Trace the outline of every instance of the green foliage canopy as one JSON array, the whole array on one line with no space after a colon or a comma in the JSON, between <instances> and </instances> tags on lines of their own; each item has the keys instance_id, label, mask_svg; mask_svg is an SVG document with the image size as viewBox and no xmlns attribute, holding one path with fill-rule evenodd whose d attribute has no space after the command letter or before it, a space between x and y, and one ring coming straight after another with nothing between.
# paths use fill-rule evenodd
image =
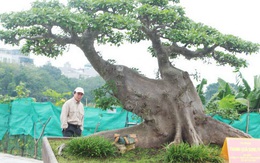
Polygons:
<instances>
[{"instance_id":1,"label":"green foliage canopy","mask_svg":"<svg viewBox=\"0 0 260 163\"><path fill-rule=\"evenodd\" d=\"M98 44L111 44L119 46L126 41L133 43L137 43L143 40L147 40L151 37L155 37L159 38L170 58L175 58L181 55L188 59L196 59L206 60L210 58L214 59L220 65L228 64L231 66L238 68L247 66L247 62L236 54L241 53L250 54L259 50L259 45L231 35L222 34L214 28L205 25L201 23L197 23L186 17L184 9L178 5L179 0L130 0L94 0L68 0L67 5L55 0L43 1L37 1L33 3L31 9L27 11L5 13L0 15L0 20L3 28L0 32L0 39L7 44L19 45L22 40L27 40L23 46L22 51L26 53L32 52L39 55L44 55L50 57L56 57L61 54L66 49L68 44L88 43L85 33L92 33L87 37L93 37ZM149 49L153 56L157 55L153 49Z\"/></svg>"}]
</instances>

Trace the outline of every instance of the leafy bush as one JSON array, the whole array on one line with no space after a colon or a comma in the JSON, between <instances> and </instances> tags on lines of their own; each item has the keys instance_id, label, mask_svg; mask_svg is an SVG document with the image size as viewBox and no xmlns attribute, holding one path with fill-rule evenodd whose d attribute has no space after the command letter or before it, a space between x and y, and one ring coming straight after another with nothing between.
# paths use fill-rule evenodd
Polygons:
<instances>
[{"instance_id":1,"label":"leafy bush","mask_svg":"<svg viewBox=\"0 0 260 163\"><path fill-rule=\"evenodd\" d=\"M190 162L195 163L210 162L219 163L223 162L223 160L220 156L220 152L219 148L216 147L206 146L205 145L193 146L190 147L190 145L185 143L184 143L177 145L173 145L169 147L166 151L165 160L166 162L177 163Z\"/></svg>"},{"instance_id":2,"label":"leafy bush","mask_svg":"<svg viewBox=\"0 0 260 163\"><path fill-rule=\"evenodd\" d=\"M206 106L206 113L209 114L213 115L217 114L226 119L237 120L238 120L241 115L239 111L244 112L246 111L246 106L242 105L240 101L242 100L240 99L235 99L235 96L233 95L228 95L224 97L220 100L217 100L210 103Z\"/></svg>"},{"instance_id":3,"label":"leafy bush","mask_svg":"<svg viewBox=\"0 0 260 163\"><path fill-rule=\"evenodd\" d=\"M66 148L65 147L66 152L68 152L73 155L83 157L103 157L114 156L116 151L116 147L112 144L112 142L108 140L103 137L97 136L92 136L90 137L86 137L74 138L68 142Z\"/></svg>"}]
</instances>

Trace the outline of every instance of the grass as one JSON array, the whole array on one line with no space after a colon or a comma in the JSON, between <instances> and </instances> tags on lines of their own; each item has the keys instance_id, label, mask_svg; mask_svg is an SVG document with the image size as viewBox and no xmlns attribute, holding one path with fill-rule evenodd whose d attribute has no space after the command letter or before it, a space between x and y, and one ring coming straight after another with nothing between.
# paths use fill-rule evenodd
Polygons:
<instances>
[{"instance_id":1,"label":"grass","mask_svg":"<svg viewBox=\"0 0 260 163\"><path fill-rule=\"evenodd\" d=\"M183 145L178 149L180 154L173 153L169 150L166 151L165 148L156 149L152 148L148 149L138 148L136 148L127 152L123 154L117 153L114 155L109 157L101 158L97 158L81 157L73 155L64 150L62 155L60 156L59 157L57 148L63 143L65 143L71 140L48 140L51 145L53 151L59 163L101 163L99 162L106 163L127 163L131 162L140 163L154 163L175 162L191 162L198 163L201 161L195 161L191 159L189 160L186 159L187 154L191 152L191 153L195 155L197 155L199 151L195 151L194 153L190 151L189 151L188 146L184 145ZM215 147L213 148L220 152L221 149L218 146L217 150L216 147ZM210 153L212 148L210 147L209 149L205 149ZM170 153L170 157L172 157L172 158L169 159L169 151ZM203 149L197 149L200 150L205 150L203 146ZM176 157L174 158L171 156L176 155ZM205 162L209 163L212 161L207 161ZM184 151L186 150L190 152L186 152ZM182 159L184 161L179 161ZM176 149L175 147L175 151L176 153ZM217 157L219 156L215 156L213 157Z\"/></svg>"},{"instance_id":2,"label":"grass","mask_svg":"<svg viewBox=\"0 0 260 163\"><path fill-rule=\"evenodd\" d=\"M58 150L57 148L63 143L65 143L70 140L58 140L60 141L54 140L49 140L49 142L56 157L59 163L101 163L99 162L106 163L127 163L131 162L142 163L148 162L146 163L157 163L164 162L164 158L165 150L163 149L146 149L136 148L125 153L124 154L116 153L115 156L111 156L106 158L95 158L83 157L79 157L72 155L71 155L65 151L64 150L63 155L59 156L58 154Z\"/></svg>"}]
</instances>

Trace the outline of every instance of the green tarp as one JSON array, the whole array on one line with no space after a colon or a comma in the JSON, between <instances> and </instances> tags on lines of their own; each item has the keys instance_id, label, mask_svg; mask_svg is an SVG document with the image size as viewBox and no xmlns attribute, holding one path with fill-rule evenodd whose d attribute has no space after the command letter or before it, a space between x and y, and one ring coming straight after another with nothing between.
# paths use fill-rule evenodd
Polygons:
<instances>
[{"instance_id":1,"label":"green tarp","mask_svg":"<svg viewBox=\"0 0 260 163\"><path fill-rule=\"evenodd\" d=\"M9 105L1 104L0 107L0 130L1 128L0 137L1 141L4 135L8 130L10 135L30 135L35 138L39 138L44 128L43 136L59 137L62 136L60 125L60 118L61 108L53 105L52 103L48 102L41 103L35 102L30 98L15 100L11 105L11 109ZM140 123L141 120L136 115L121 108L115 108L113 111L109 110L105 111L98 108L85 107L84 110L85 114L84 121L84 129L82 134L85 136L93 134L94 132L98 132L107 130L118 129L126 127L126 122ZM131 117L135 117L134 119Z\"/></svg>"},{"instance_id":2,"label":"green tarp","mask_svg":"<svg viewBox=\"0 0 260 163\"><path fill-rule=\"evenodd\" d=\"M10 114L10 106L7 104L0 104L0 139L1 141L8 128L8 122Z\"/></svg>"},{"instance_id":3,"label":"green tarp","mask_svg":"<svg viewBox=\"0 0 260 163\"><path fill-rule=\"evenodd\" d=\"M35 112L33 118L34 126L33 133L32 131L31 135L37 138L39 137L45 125L46 125L45 129L44 130L44 135L47 136L54 136L54 137L58 136L62 136L60 126L60 118L59 120L60 115L60 111L61 109L51 104L53 103L46 102L44 103L32 103L32 108L34 112Z\"/></svg>"},{"instance_id":4,"label":"green tarp","mask_svg":"<svg viewBox=\"0 0 260 163\"><path fill-rule=\"evenodd\" d=\"M34 114L31 103L32 103L32 99L28 98L29 99L22 99L16 100L13 102L12 103L11 111L9 125L9 131L10 135L18 135L22 134L27 135L31 134L33 127L33 123L34 123L32 118L34 115Z\"/></svg>"},{"instance_id":5,"label":"green tarp","mask_svg":"<svg viewBox=\"0 0 260 163\"><path fill-rule=\"evenodd\" d=\"M244 132L246 132L247 124L248 121L248 134L255 138L260 138L260 114L258 113L246 113L242 115L241 115L239 119L234 121L224 119L216 114L213 118L224 123L231 125L231 126Z\"/></svg>"}]
</instances>

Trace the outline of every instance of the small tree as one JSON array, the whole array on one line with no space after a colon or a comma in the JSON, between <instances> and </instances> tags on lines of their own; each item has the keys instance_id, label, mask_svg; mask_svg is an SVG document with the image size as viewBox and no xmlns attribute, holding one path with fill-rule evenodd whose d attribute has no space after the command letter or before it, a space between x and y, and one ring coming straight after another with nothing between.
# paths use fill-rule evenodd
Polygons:
<instances>
[{"instance_id":1,"label":"small tree","mask_svg":"<svg viewBox=\"0 0 260 163\"><path fill-rule=\"evenodd\" d=\"M44 95L50 98L49 99L49 100L54 103L55 106L62 106L67 99L68 96L71 95L71 92L59 93L54 90L50 89L47 89L44 93L43 91L43 95Z\"/></svg>"},{"instance_id":2,"label":"small tree","mask_svg":"<svg viewBox=\"0 0 260 163\"><path fill-rule=\"evenodd\" d=\"M19 85L16 86L15 91L17 94L16 98L17 97L18 98L22 98L29 97L30 91L31 90L26 89L26 84L24 82L20 82Z\"/></svg>"},{"instance_id":3,"label":"small tree","mask_svg":"<svg viewBox=\"0 0 260 163\"><path fill-rule=\"evenodd\" d=\"M26 84L24 82L20 82L19 85L18 84L15 88L16 96L12 97L8 95L0 95L0 103L8 103L8 104L12 102L14 100L18 98L24 98L29 97L30 92L31 91L26 88Z\"/></svg>"}]
</instances>

